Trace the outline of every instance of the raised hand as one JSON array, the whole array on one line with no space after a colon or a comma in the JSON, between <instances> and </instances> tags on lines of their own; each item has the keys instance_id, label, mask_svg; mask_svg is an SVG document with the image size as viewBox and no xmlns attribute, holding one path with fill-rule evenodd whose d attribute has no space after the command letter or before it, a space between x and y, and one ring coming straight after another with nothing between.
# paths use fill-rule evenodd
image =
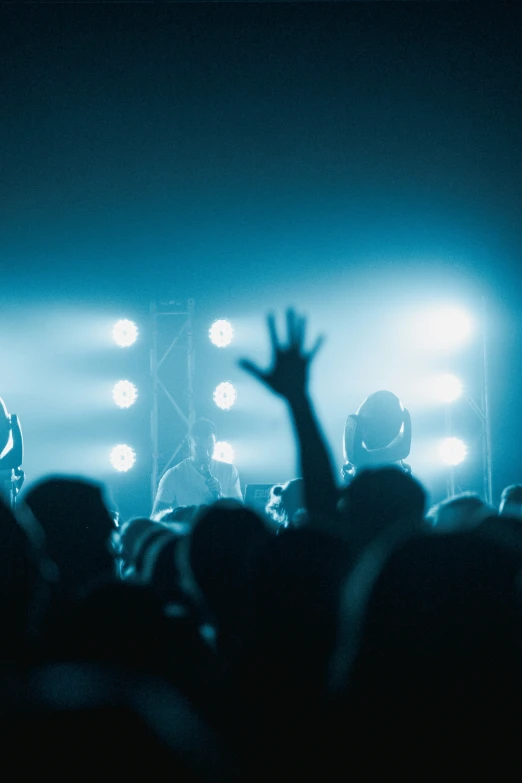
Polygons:
<instances>
[{"instance_id":1,"label":"raised hand","mask_svg":"<svg viewBox=\"0 0 522 783\"><path fill-rule=\"evenodd\" d=\"M247 359L240 359L239 364L242 368L267 386L275 393L288 400L292 400L307 393L309 366L324 341L323 335L318 337L311 350L305 351L304 347L306 327L306 317L298 316L293 309L288 309L286 313L287 333L287 341L284 345L278 336L274 314L268 314L267 323L272 350L272 358L271 365L267 370L263 370Z\"/></svg>"}]
</instances>

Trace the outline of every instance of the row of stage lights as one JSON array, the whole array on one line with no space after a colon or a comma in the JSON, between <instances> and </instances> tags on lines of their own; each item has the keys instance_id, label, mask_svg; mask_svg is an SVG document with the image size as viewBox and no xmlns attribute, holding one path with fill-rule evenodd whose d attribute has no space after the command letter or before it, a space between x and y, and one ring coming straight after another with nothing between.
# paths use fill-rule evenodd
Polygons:
<instances>
[{"instance_id":1,"label":"row of stage lights","mask_svg":"<svg viewBox=\"0 0 522 783\"><path fill-rule=\"evenodd\" d=\"M447 311L440 317L446 341L460 342L467 337L471 329L471 324L467 315L460 311ZM435 393L440 402L450 404L456 401L463 394L463 385L459 378L451 374L442 374L435 379ZM465 460L468 450L463 441L455 437L449 437L442 440L439 451L439 456L442 462L451 466L456 466ZM115 385L112 393L114 404L123 409L131 407L138 399L138 388L128 380L120 380ZM117 322L114 326L112 336L117 345L123 348L132 346L137 340L139 333L138 328L134 322L125 319ZM218 348L225 348L232 342L234 334L232 324L227 319L220 319L213 322L208 332L210 341ZM121 473L131 469L136 461L136 453L133 448L125 444L118 444L111 452L110 459L112 466ZM237 399L237 391L231 382L223 381L214 388L213 399L217 407L223 410L231 410ZM213 458L227 462L233 462L233 448L227 441L218 441Z\"/></svg>"},{"instance_id":2,"label":"row of stage lights","mask_svg":"<svg viewBox=\"0 0 522 783\"><path fill-rule=\"evenodd\" d=\"M463 441L455 437L447 437L441 441L439 449L439 456L442 462L450 466L454 467L461 463L465 460L468 451L466 446ZM463 390L462 382L455 376L450 374L440 375L437 380L436 385L436 390L437 398L442 402L446 404L451 404L461 397Z\"/></svg>"},{"instance_id":3,"label":"row of stage lights","mask_svg":"<svg viewBox=\"0 0 522 783\"><path fill-rule=\"evenodd\" d=\"M227 348L233 340L234 332L232 324L227 319L218 319L212 323L209 329L208 334L211 343L218 348ZM237 397L237 393L233 384L228 381L223 381L214 389L213 396L213 400L217 407L223 410L230 410L235 404ZM226 441L217 441L213 456L216 460L233 463L234 455L233 447Z\"/></svg>"},{"instance_id":4,"label":"row of stage lights","mask_svg":"<svg viewBox=\"0 0 522 783\"><path fill-rule=\"evenodd\" d=\"M133 345L139 337L139 331L137 325L130 320L122 319L115 323L112 332L113 341L121 348L127 348ZM136 401L138 397L138 390L135 384L128 380L120 380L114 386L112 392L113 401L119 408L126 409L131 407ZM132 468L136 461L136 452L132 447L126 444L118 444L111 450L110 459L112 467L119 472L126 472ZM233 338L233 327L228 320L221 319L214 321L209 330L209 338L213 344L220 348L224 348L230 344ZM232 383L227 381L219 384L213 392L213 399L217 407L224 410L228 410L236 403L237 393ZM227 441L217 441L214 453L214 458L226 462L233 462L233 447Z\"/></svg>"},{"instance_id":5,"label":"row of stage lights","mask_svg":"<svg viewBox=\"0 0 522 783\"><path fill-rule=\"evenodd\" d=\"M234 334L232 325L227 319L222 319L214 322L209 329L209 339L217 348L225 348L231 344ZM228 410L232 408L236 401L237 397L237 393L234 385L227 380L218 384L213 393L213 400L217 407L223 410Z\"/></svg>"},{"instance_id":6,"label":"row of stage lights","mask_svg":"<svg viewBox=\"0 0 522 783\"><path fill-rule=\"evenodd\" d=\"M472 323L468 314L462 310L454 308L448 308L439 312L438 317L431 320L431 336L434 340L438 337L439 344L443 348L463 343L472 332ZM463 462L468 454L468 446L459 438L452 436L443 439L440 444L439 451L439 457L442 462L450 467L455 467ZM443 404L450 405L459 399L463 393L463 384L459 378L451 374L445 374L438 377L435 389L437 397Z\"/></svg>"},{"instance_id":7,"label":"row of stage lights","mask_svg":"<svg viewBox=\"0 0 522 783\"><path fill-rule=\"evenodd\" d=\"M137 340L139 333L137 325L128 319L123 319L115 322L112 332L113 341L121 348L127 348L133 345ZM118 444L110 452L110 462L113 468L119 472L128 472L136 463L136 452L132 447L126 444ZM135 384L127 380L120 380L114 385L112 393L114 404L123 409L130 408L136 401L138 397L138 390Z\"/></svg>"}]
</instances>

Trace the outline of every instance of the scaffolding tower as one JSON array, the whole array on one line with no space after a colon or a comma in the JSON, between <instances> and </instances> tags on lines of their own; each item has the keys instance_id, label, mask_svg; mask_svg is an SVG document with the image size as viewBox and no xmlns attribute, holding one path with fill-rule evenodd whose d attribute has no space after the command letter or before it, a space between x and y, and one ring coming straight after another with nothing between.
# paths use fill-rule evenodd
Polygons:
<instances>
[{"instance_id":1,"label":"scaffolding tower","mask_svg":"<svg viewBox=\"0 0 522 783\"><path fill-rule=\"evenodd\" d=\"M194 388L194 354L193 323L195 304L193 298L186 301L175 300L164 302L153 302L150 309L152 342L150 357L150 366L152 381L151 435L152 443L151 506L154 502L160 478L179 456L186 442L188 433L195 417Z\"/></svg>"}]
</instances>

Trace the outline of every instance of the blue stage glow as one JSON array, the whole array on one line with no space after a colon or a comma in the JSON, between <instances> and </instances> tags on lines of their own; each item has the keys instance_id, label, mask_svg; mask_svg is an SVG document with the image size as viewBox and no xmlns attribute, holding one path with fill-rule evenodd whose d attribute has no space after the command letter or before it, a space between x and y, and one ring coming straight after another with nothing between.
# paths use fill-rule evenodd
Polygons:
<instances>
[{"instance_id":1,"label":"blue stage glow","mask_svg":"<svg viewBox=\"0 0 522 783\"><path fill-rule=\"evenodd\" d=\"M451 437L443 440L440 445L439 454L442 461L446 464L452 466L457 466L465 460L468 452L467 448L463 441L455 437Z\"/></svg>"},{"instance_id":2,"label":"blue stage glow","mask_svg":"<svg viewBox=\"0 0 522 783\"><path fill-rule=\"evenodd\" d=\"M435 387L437 397L441 402L450 403L454 401L460 397L462 393L462 383L456 376L449 374L440 375L436 380Z\"/></svg>"}]
</instances>

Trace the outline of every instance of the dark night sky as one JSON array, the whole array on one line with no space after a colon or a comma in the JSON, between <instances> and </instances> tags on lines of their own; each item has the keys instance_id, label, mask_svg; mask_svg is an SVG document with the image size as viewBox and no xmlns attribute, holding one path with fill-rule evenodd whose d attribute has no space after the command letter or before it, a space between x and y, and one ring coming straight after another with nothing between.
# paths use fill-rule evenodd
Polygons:
<instances>
[{"instance_id":1,"label":"dark night sky","mask_svg":"<svg viewBox=\"0 0 522 783\"><path fill-rule=\"evenodd\" d=\"M3 302L70 301L104 304L145 301L165 292L194 297L203 307L240 301L260 314L271 302L284 303L330 278L347 282L363 267L378 279L383 266L431 285L471 284L492 296L493 310L503 316L501 336L503 384L496 387L520 427L519 394L510 390L522 368L518 319L522 242L522 145L522 8L519 3L366 3L327 4L5 5L0 9L0 105L0 232ZM497 402L497 448L506 462L517 459L512 427L502 423Z\"/></svg>"}]
</instances>

